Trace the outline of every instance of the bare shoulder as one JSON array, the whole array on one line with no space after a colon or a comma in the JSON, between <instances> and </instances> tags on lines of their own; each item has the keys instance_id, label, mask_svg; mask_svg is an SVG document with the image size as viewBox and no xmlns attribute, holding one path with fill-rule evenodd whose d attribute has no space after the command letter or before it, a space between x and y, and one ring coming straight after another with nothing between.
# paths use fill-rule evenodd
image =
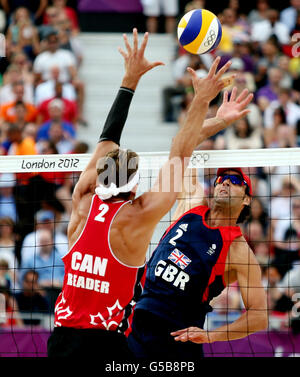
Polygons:
<instances>
[{"instance_id":1,"label":"bare shoulder","mask_svg":"<svg viewBox=\"0 0 300 377\"><path fill-rule=\"evenodd\" d=\"M246 267L250 265L257 265L258 263L253 252L251 248L244 237L240 236L233 241L230 247L227 258L227 262L229 263L231 269L239 270L240 269Z\"/></svg>"}]
</instances>

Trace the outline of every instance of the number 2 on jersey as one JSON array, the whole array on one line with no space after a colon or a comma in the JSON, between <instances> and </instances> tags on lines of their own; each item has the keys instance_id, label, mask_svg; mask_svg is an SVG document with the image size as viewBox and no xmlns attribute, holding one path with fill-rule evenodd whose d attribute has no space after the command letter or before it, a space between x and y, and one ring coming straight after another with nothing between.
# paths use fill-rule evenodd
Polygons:
<instances>
[{"instance_id":1,"label":"number 2 on jersey","mask_svg":"<svg viewBox=\"0 0 300 377\"><path fill-rule=\"evenodd\" d=\"M177 240L179 238L183 235L183 231L181 229L177 229L176 232L177 233L169 242L171 245L176 246L176 244L175 240Z\"/></svg>"},{"instance_id":2,"label":"number 2 on jersey","mask_svg":"<svg viewBox=\"0 0 300 377\"><path fill-rule=\"evenodd\" d=\"M110 207L106 204L101 204L99 207L99 209L100 213L96 216L95 216L94 220L101 222L104 222L105 220L104 215L108 212L109 208Z\"/></svg>"}]
</instances>

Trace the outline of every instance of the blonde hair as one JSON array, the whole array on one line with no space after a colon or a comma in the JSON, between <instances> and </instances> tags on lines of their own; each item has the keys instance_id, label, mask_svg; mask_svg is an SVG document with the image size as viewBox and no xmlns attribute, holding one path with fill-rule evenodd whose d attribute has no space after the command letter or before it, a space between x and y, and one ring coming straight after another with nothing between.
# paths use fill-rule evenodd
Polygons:
<instances>
[{"instance_id":1,"label":"blonde hair","mask_svg":"<svg viewBox=\"0 0 300 377\"><path fill-rule=\"evenodd\" d=\"M99 159L96 166L98 177L99 183L105 187L109 187L113 182L117 187L121 187L129 183L137 171L138 169L139 159L138 155L134 151L121 149L120 148L112 151L108 153L104 157Z\"/></svg>"}]
</instances>

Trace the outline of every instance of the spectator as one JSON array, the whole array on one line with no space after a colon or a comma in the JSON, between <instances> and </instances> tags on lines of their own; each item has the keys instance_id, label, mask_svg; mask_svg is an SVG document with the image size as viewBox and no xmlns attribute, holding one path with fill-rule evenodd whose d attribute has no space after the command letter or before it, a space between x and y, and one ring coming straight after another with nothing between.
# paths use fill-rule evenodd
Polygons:
<instances>
[{"instance_id":1,"label":"spectator","mask_svg":"<svg viewBox=\"0 0 300 377\"><path fill-rule=\"evenodd\" d=\"M295 262L293 265L292 269L289 270L284 276L281 282L279 289L288 296L291 297L296 293L300 293L300 266L299 262Z\"/></svg>"},{"instance_id":2,"label":"spectator","mask_svg":"<svg viewBox=\"0 0 300 377\"><path fill-rule=\"evenodd\" d=\"M67 154L72 152L74 147L75 141L70 135L68 132L64 132L63 126L62 126L61 122L52 122L49 131L49 141L53 143L57 149L59 154Z\"/></svg>"},{"instance_id":3,"label":"spectator","mask_svg":"<svg viewBox=\"0 0 300 377\"><path fill-rule=\"evenodd\" d=\"M287 8L282 11L280 15L280 21L284 24L285 24L289 31L290 32L295 28L296 24L297 16L297 12L300 11L300 1L298 0L290 0L290 7Z\"/></svg>"},{"instance_id":4,"label":"spectator","mask_svg":"<svg viewBox=\"0 0 300 377\"><path fill-rule=\"evenodd\" d=\"M39 274L39 283L42 288L49 288L56 287L61 288L62 286L64 274L64 265L61 259L62 256L59 252L56 247L53 239L52 232L48 229L41 229L37 235L37 245L33 249L27 256L26 258L22 258L21 268L22 268L21 276L22 280L27 270L31 269L35 269Z\"/></svg>"},{"instance_id":5,"label":"spectator","mask_svg":"<svg viewBox=\"0 0 300 377\"><path fill-rule=\"evenodd\" d=\"M256 220L252 220L251 222L247 222L247 224L245 224L244 230L244 234L247 241L251 248L251 249L255 249L256 244L261 242L265 242L266 240L266 236L265 238L263 227L260 221Z\"/></svg>"},{"instance_id":6,"label":"spectator","mask_svg":"<svg viewBox=\"0 0 300 377\"><path fill-rule=\"evenodd\" d=\"M270 9L268 0L257 0L256 5L256 9L251 10L248 16L248 22L251 24L253 24L257 22L263 21L267 19L267 11Z\"/></svg>"},{"instance_id":7,"label":"spectator","mask_svg":"<svg viewBox=\"0 0 300 377\"><path fill-rule=\"evenodd\" d=\"M270 264L271 256L270 246L268 242L264 241L260 242L257 242L254 246L253 252L254 252L256 258L262 269L263 270Z\"/></svg>"},{"instance_id":8,"label":"spectator","mask_svg":"<svg viewBox=\"0 0 300 377\"><path fill-rule=\"evenodd\" d=\"M293 303L291 299L287 295L282 292L281 283L284 273L281 268L275 260L266 268L264 276L265 284L267 293L268 307L270 311L277 312L287 312L292 309Z\"/></svg>"},{"instance_id":9,"label":"spectator","mask_svg":"<svg viewBox=\"0 0 300 377\"><path fill-rule=\"evenodd\" d=\"M0 295L4 295L5 301L5 309L6 313L5 318L5 322L3 323L0 322L0 328L7 328L12 329L10 328L15 327L22 328L24 325L19 312L17 303L13 295L12 294L10 289L5 286L0 286Z\"/></svg>"},{"instance_id":10,"label":"spectator","mask_svg":"<svg viewBox=\"0 0 300 377\"><path fill-rule=\"evenodd\" d=\"M295 146L296 144L295 130L287 125L286 118L285 110L281 107L277 107L279 108L275 108L273 115L273 123L270 128L266 126L264 130L264 138L266 147L271 148L286 148ZM268 108L267 110L272 110Z\"/></svg>"},{"instance_id":11,"label":"spectator","mask_svg":"<svg viewBox=\"0 0 300 377\"><path fill-rule=\"evenodd\" d=\"M14 124L10 124L7 135L8 139L11 144L10 149L9 147L8 154L11 155L35 155L36 153L36 148L35 144L36 144L34 139L30 137L24 137L22 130L20 130L18 126Z\"/></svg>"},{"instance_id":12,"label":"spectator","mask_svg":"<svg viewBox=\"0 0 300 377\"><path fill-rule=\"evenodd\" d=\"M24 52L18 52L14 54L13 54L10 60L11 64L15 65L19 68L18 69L22 76L22 80L23 80L25 84L27 83L31 85L33 88L34 80L34 75L32 71L32 63Z\"/></svg>"},{"instance_id":13,"label":"spectator","mask_svg":"<svg viewBox=\"0 0 300 377\"><path fill-rule=\"evenodd\" d=\"M282 178L277 176L277 181L281 180L281 187L279 191L280 192L276 192L276 183L278 184L275 179L276 174L271 174L271 186L273 189L273 195L278 195L271 199L270 208L270 214L271 224L273 232L272 235L273 239L278 240L278 232L280 232L280 224L282 220L286 220L290 221L292 217L291 202L291 198L299 194L299 183L296 177L294 177L291 175L287 175Z\"/></svg>"},{"instance_id":14,"label":"spectator","mask_svg":"<svg viewBox=\"0 0 300 377\"><path fill-rule=\"evenodd\" d=\"M14 174L10 173L3 173L0 177L0 218L7 217L11 218L15 224L18 220L18 213L16 200L14 194L14 188L16 184L16 178Z\"/></svg>"},{"instance_id":15,"label":"spectator","mask_svg":"<svg viewBox=\"0 0 300 377\"><path fill-rule=\"evenodd\" d=\"M10 25L6 36L6 40L8 55L9 58L13 53L23 51L32 62L40 51L39 38L37 29L32 23L28 9L23 7L19 7L14 13L13 17L13 21Z\"/></svg>"},{"instance_id":16,"label":"spectator","mask_svg":"<svg viewBox=\"0 0 300 377\"><path fill-rule=\"evenodd\" d=\"M276 109L280 109L284 112L283 121L282 123L284 123L291 127L295 130L297 123L300 119L300 106L296 104L292 101L292 90L285 88L280 88L278 94L278 99L271 102L269 106L266 108L264 116L264 124L266 128L271 128L274 124L274 114Z\"/></svg>"},{"instance_id":17,"label":"spectator","mask_svg":"<svg viewBox=\"0 0 300 377\"><path fill-rule=\"evenodd\" d=\"M258 90L256 97L257 103L261 111L265 111L265 109L269 106L272 101L278 100L278 98L280 90L280 84L283 77L282 71L278 68L273 67L269 69L268 74L268 84Z\"/></svg>"},{"instance_id":18,"label":"spectator","mask_svg":"<svg viewBox=\"0 0 300 377\"><path fill-rule=\"evenodd\" d=\"M46 39L47 45L47 50L39 54L35 60L33 66L34 72L36 76L35 82L38 84L46 81L51 79L51 70L54 66L59 67L60 71L59 80L64 83L69 82L75 79L77 75L76 66L76 59L74 55L69 51L59 48L59 41L58 36L56 30L47 35Z\"/></svg>"},{"instance_id":19,"label":"spectator","mask_svg":"<svg viewBox=\"0 0 300 377\"><path fill-rule=\"evenodd\" d=\"M80 32L78 17L75 10L72 8L67 6L67 0L53 0L53 5L58 12L58 13L62 15L69 20L71 29L73 34L76 34Z\"/></svg>"},{"instance_id":20,"label":"spectator","mask_svg":"<svg viewBox=\"0 0 300 377\"><path fill-rule=\"evenodd\" d=\"M20 2L19 0L1 0L1 3L4 10L8 16L12 15L15 10L20 6L20 3L30 11L31 16L35 23L39 23L41 22L41 18L47 6L48 2L48 0L42 0L36 1L28 0L24 0Z\"/></svg>"},{"instance_id":21,"label":"spectator","mask_svg":"<svg viewBox=\"0 0 300 377\"><path fill-rule=\"evenodd\" d=\"M18 66L12 64L7 67L4 79L4 85L0 89L0 105L10 102L14 102L16 99L16 95L13 90L14 84L24 81L22 79L22 74L19 70ZM33 85L27 82L24 82L24 95L22 100L27 103L34 103L34 94Z\"/></svg>"},{"instance_id":22,"label":"spectator","mask_svg":"<svg viewBox=\"0 0 300 377\"><path fill-rule=\"evenodd\" d=\"M22 283L22 290L16 293L15 296L19 309L20 313L28 314L32 318L24 319L23 321L25 326L36 326L41 324L41 320L37 318L38 319L31 319L37 314L50 314L49 308L49 304L45 296L45 292L40 288L38 283L39 275L36 270L28 270L24 275Z\"/></svg>"},{"instance_id":23,"label":"spectator","mask_svg":"<svg viewBox=\"0 0 300 377\"><path fill-rule=\"evenodd\" d=\"M264 205L262 201L259 197L254 197L251 203L250 214L248 219L246 222L246 226L248 222L257 221L259 221L261 224L263 228L263 232L265 236L268 236L268 230L269 224L268 215L265 209Z\"/></svg>"},{"instance_id":24,"label":"spectator","mask_svg":"<svg viewBox=\"0 0 300 377\"><path fill-rule=\"evenodd\" d=\"M60 70L58 66L54 66L51 70L51 79L38 85L35 91L35 103L37 107L43 102L50 99L54 98L56 94L56 86L59 82L62 86L61 98L71 101L76 103L76 92L73 86L69 83L60 83L59 78Z\"/></svg>"},{"instance_id":25,"label":"spectator","mask_svg":"<svg viewBox=\"0 0 300 377\"><path fill-rule=\"evenodd\" d=\"M2 122L6 122L13 123L17 121L16 112L16 105L22 103L24 105L26 112L24 119L25 122L35 122L37 117L37 110L33 104L29 103L24 103L23 101L25 89L23 81L19 81L13 84L13 92L15 96L15 100L13 102L3 103L0 110L0 118Z\"/></svg>"},{"instance_id":26,"label":"spectator","mask_svg":"<svg viewBox=\"0 0 300 377\"><path fill-rule=\"evenodd\" d=\"M38 55L34 63L35 81L37 86L40 83L51 79L51 69L55 66L59 66L60 72L59 81L63 83L69 82L75 87L77 95L78 105L78 112L79 122L86 125L86 124L83 118L83 110L85 93L84 92L84 85L82 81L78 79L77 64L75 56L69 51L59 48L59 39L56 31L48 34L47 39L47 50Z\"/></svg>"},{"instance_id":27,"label":"spectator","mask_svg":"<svg viewBox=\"0 0 300 377\"><path fill-rule=\"evenodd\" d=\"M176 23L176 17L178 14L179 9L178 8L178 0L168 0L170 1L158 0L149 1L147 0L141 0L143 7L143 12L147 19L146 22L147 31L151 33L158 33L158 17L163 14L165 18L165 33L173 33L175 29Z\"/></svg>"},{"instance_id":28,"label":"spectator","mask_svg":"<svg viewBox=\"0 0 300 377\"><path fill-rule=\"evenodd\" d=\"M36 240L38 239L38 235L40 231L45 229L50 231L54 239L54 243L56 248L61 256L65 255L68 250L68 241L66 235L57 230L58 223L55 220L55 216L53 211L45 210L41 210L36 213L35 218L35 229L32 233L27 234L23 241L21 252L22 259L32 259L34 255L36 244Z\"/></svg>"},{"instance_id":29,"label":"spectator","mask_svg":"<svg viewBox=\"0 0 300 377\"><path fill-rule=\"evenodd\" d=\"M67 134L69 138L74 139L76 138L75 126L72 124L63 120L63 101L59 99L55 99L49 103L48 111L50 119L46 122L41 125L37 135L37 141L44 140L49 140L50 134L49 136L49 131L51 127L52 123L60 123L62 126L63 132Z\"/></svg>"},{"instance_id":30,"label":"spectator","mask_svg":"<svg viewBox=\"0 0 300 377\"><path fill-rule=\"evenodd\" d=\"M281 87L284 88L288 89L292 89L293 84L293 80L292 73L290 67L290 63L291 59L287 56L285 55L281 55L278 62L278 67L282 70L283 74L283 77L281 83Z\"/></svg>"},{"instance_id":31,"label":"spectator","mask_svg":"<svg viewBox=\"0 0 300 377\"><path fill-rule=\"evenodd\" d=\"M221 41L219 45L219 50L223 53L228 54L232 54L234 47L234 40L249 41L248 31L244 23L238 22L237 13L233 9L227 8L222 12L222 32L223 32Z\"/></svg>"},{"instance_id":32,"label":"spectator","mask_svg":"<svg viewBox=\"0 0 300 377\"><path fill-rule=\"evenodd\" d=\"M0 287L4 287L5 288L10 289L12 285L12 279L10 273L9 264L6 259L7 258L2 259L1 256L1 251L0 253ZM1 315L2 313L0 311L0 324L1 322ZM1 297L0 299L1 301Z\"/></svg>"},{"instance_id":33,"label":"spectator","mask_svg":"<svg viewBox=\"0 0 300 377\"><path fill-rule=\"evenodd\" d=\"M289 44L290 39L289 35L289 31L286 25L279 21L279 12L274 9L268 9L267 12L267 19L256 23L252 24L251 39L254 42L259 42L261 43L266 41L274 35L280 44Z\"/></svg>"},{"instance_id":34,"label":"spectator","mask_svg":"<svg viewBox=\"0 0 300 377\"><path fill-rule=\"evenodd\" d=\"M276 231L274 234L273 238L275 242L277 247L281 249L291 250L292 249L297 251L300 250L300 197L295 197L291 199L292 209L292 215L290 219L277 220Z\"/></svg>"},{"instance_id":35,"label":"spectator","mask_svg":"<svg viewBox=\"0 0 300 377\"><path fill-rule=\"evenodd\" d=\"M6 261L8 265L7 274L9 276L10 282L9 288L15 288L16 284L18 275L17 270L19 264L16 255L16 236L14 232L14 223L10 217L2 217L0 220L0 259Z\"/></svg>"},{"instance_id":36,"label":"spectator","mask_svg":"<svg viewBox=\"0 0 300 377\"><path fill-rule=\"evenodd\" d=\"M246 117L236 122L233 126L233 128L228 128L225 133L225 143L227 149L259 149L263 147L263 136L261 127L253 128L251 127L249 122Z\"/></svg>"},{"instance_id":37,"label":"spectator","mask_svg":"<svg viewBox=\"0 0 300 377\"><path fill-rule=\"evenodd\" d=\"M63 111L62 116L62 120L71 123L75 126L77 119L77 106L75 101L71 101L63 97L63 84L56 82L55 85L55 96L46 100L42 102L38 108L38 118L37 123L40 124L44 123L50 120L49 108L51 110L52 103L56 103L58 99Z\"/></svg>"},{"instance_id":38,"label":"spectator","mask_svg":"<svg viewBox=\"0 0 300 377\"><path fill-rule=\"evenodd\" d=\"M76 58L77 62L77 68L78 68L82 65L83 59L83 53L82 46L80 40L77 35L72 33L71 25L71 21L66 17L64 17L57 23L56 28L58 32L58 35L60 44L60 48L62 48L68 50L73 53Z\"/></svg>"}]
</instances>

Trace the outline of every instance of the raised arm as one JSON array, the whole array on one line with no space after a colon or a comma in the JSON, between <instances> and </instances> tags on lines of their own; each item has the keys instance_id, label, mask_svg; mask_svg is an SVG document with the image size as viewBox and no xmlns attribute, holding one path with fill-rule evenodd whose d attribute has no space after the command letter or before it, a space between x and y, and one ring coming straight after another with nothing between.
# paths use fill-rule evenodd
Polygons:
<instances>
[{"instance_id":1,"label":"raised arm","mask_svg":"<svg viewBox=\"0 0 300 377\"><path fill-rule=\"evenodd\" d=\"M173 222L180 218L183 214L191 209L200 205L207 205L207 201L204 195L204 190L198 179L198 173L197 168L189 168L185 170L184 178L181 193L178 194L177 199L177 207L172 217Z\"/></svg>"},{"instance_id":2,"label":"raised arm","mask_svg":"<svg viewBox=\"0 0 300 377\"><path fill-rule=\"evenodd\" d=\"M238 120L247 115L250 111L247 107L253 99L253 95L246 89L236 98L237 90L235 87L232 92L229 100L227 91L224 92L223 102L218 111L215 118L205 120L202 128L198 136L198 144L201 144L204 140L226 128ZM184 178L184 182L181 193L177 197L177 207L172 220L175 221L186 212L195 207L201 205L207 205L207 200L205 199L203 189L197 177L197 168L186 169Z\"/></svg>"},{"instance_id":3,"label":"raised arm","mask_svg":"<svg viewBox=\"0 0 300 377\"><path fill-rule=\"evenodd\" d=\"M152 63L147 60L144 55L148 40L148 33L145 33L141 46L138 46L138 36L137 29L133 29L133 44L132 48L125 33L123 36L127 53L121 48L118 49L124 59L125 67L125 73L118 93L106 120L105 124L97 145L88 164L82 173L74 191L74 195L77 196L76 200L96 186L96 181L97 177L96 166L98 159L104 156L109 152L119 147L121 135L127 118L129 109L134 93L141 78L144 74L155 67L164 64L158 61Z\"/></svg>"},{"instance_id":4,"label":"raised arm","mask_svg":"<svg viewBox=\"0 0 300 377\"><path fill-rule=\"evenodd\" d=\"M221 79L222 74L229 68L231 62L229 62L221 69L216 73L220 60L219 56L214 62L206 78L200 79L192 68L187 68L191 75L195 94L187 115L185 123L178 132L173 141L168 161L161 169L154 185L151 190L145 193L135 200L134 204L142 209L141 214L141 221L146 222L148 226L154 225L171 209L175 202L179 192L181 192L183 176L190 159L192 153L198 144L199 138L203 125L211 100L215 98L224 87L223 81Z\"/></svg>"}]
</instances>

